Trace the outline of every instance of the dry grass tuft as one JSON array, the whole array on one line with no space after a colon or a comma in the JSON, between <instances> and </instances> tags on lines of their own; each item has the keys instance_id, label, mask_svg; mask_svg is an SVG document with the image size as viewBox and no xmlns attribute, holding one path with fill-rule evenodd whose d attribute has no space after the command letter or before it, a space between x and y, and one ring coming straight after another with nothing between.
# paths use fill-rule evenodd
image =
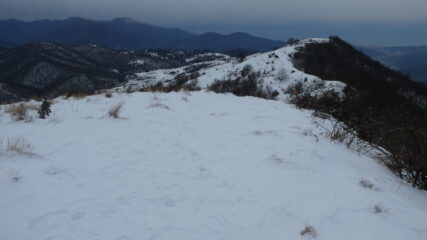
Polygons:
<instances>
[{"instance_id":1,"label":"dry grass tuft","mask_svg":"<svg viewBox=\"0 0 427 240\"><path fill-rule=\"evenodd\" d=\"M120 113L124 104L124 102L120 102L115 105L111 106L111 107L108 112L108 115L111 117L116 118L120 118Z\"/></svg>"},{"instance_id":2,"label":"dry grass tuft","mask_svg":"<svg viewBox=\"0 0 427 240\"><path fill-rule=\"evenodd\" d=\"M148 106L151 108L162 108L167 110L171 110L172 109L168 106L164 104L160 103L153 103Z\"/></svg>"},{"instance_id":3,"label":"dry grass tuft","mask_svg":"<svg viewBox=\"0 0 427 240\"><path fill-rule=\"evenodd\" d=\"M37 110L37 106L34 106L30 104L26 103L18 103L20 104L16 104L10 105L5 108L5 112L9 114L15 121L29 121L30 119L30 117L28 115L29 110Z\"/></svg>"},{"instance_id":4,"label":"dry grass tuft","mask_svg":"<svg viewBox=\"0 0 427 240\"><path fill-rule=\"evenodd\" d=\"M383 205L380 203L379 203L375 205L373 209L374 211L374 213L378 214L386 212L386 210L385 210Z\"/></svg>"},{"instance_id":5,"label":"dry grass tuft","mask_svg":"<svg viewBox=\"0 0 427 240\"><path fill-rule=\"evenodd\" d=\"M24 138L20 137L12 137L14 138L9 138L7 141L5 149L6 151L10 151L19 153L23 153L26 152L32 148L32 145L25 140Z\"/></svg>"},{"instance_id":6,"label":"dry grass tuft","mask_svg":"<svg viewBox=\"0 0 427 240\"><path fill-rule=\"evenodd\" d=\"M312 238L316 238L317 237L317 233L313 226L305 226L305 227L300 233L301 236L308 236Z\"/></svg>"},{"instance_id":7,"label":"dry grass tuft","mask_svg":"<svg viewBox=\"0 0 427 240\"><path fill-rule=\"evenodd\" d=\"M94 92L69 92L62 96L66 99L71 98L71 97L77 100L81 99L94 94Z\"/></svg>"},{"instance_id":8,"label":"dry grass tuft","mask_svg":"<svg viewBox=\"0 0 427 240\"><path fill-rule=\"evenodd\" d=\"M368 180L364 179L360 181L359 184L363 187L369 189L373 189L374 186L375 185Z\"/></svg>"},{"instance_id":9,"label":"dry grass tuft","mask_svg":"<svg viewBox=\"0 0 427 240\"><path fill-rule=\"evenodd\" d=\"M15 183L19 182L22 178L23 177L19 174L20 173L14 170L13 170L9 172L9 177L11 181Z\"/></svg>"}]
</instances>

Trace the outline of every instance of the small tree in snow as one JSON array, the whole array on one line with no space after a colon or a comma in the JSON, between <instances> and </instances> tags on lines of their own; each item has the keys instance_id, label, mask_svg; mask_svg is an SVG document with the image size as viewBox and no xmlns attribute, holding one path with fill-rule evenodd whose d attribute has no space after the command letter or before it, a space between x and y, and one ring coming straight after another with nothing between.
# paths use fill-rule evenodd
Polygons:
<instances>
[{"instance_id":1,"label":"small tree in snow","mask_svg":"<svg viewBox=\"0 0 427 240\"><path fill-rule=\"evenodd\" d=\"M49 116L51 112L50 105L51 105L49 101L48 102L46 98L45 98L42 103L39 109L38 110L39 117L42 119L45 119L47 115L48 116Z\"/></svg>"}]
</instances>

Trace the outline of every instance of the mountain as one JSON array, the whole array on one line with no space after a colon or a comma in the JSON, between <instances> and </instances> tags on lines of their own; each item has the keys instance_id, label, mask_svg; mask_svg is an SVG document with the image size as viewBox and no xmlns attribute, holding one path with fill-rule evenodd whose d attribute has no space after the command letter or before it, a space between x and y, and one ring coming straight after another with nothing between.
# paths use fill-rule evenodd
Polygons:
<instances>
[{"instance_id":1,"label":"mountain","mask_svg":"<svg viewBox=\"0 0 427 240\"><path fill-rule=\"evenodd\" d=\"M223 62L213 62L206 66L198 67L199 63L175 69L163 69L147 72L138 73L136 78L129 76L132 86L125 86L135 88L132 90L137 90L142 87L147 87L161 84L164 87L175 87L176 84L191 85L195 87L204 89L208 88L226 92L231 92L239 96L259 96L281 100L286 99L287 95L286 89L290 86L300 83L304 83L308 86L316 86L324 82L327 83L315 90L319 92L335 89L342 91L344 85L337 81L325 81L315 76L306 74L306 73L295 68L288 56L298 50L295 46L287 46L274 51L261 54L261 53L248 56L240 62L238 59L233 59ZM320 44L327 39L308 39L297 43L300 48L308 44ZM246 82L250 82L247 89L239 89L240 85ZM137 84L139 79L143 79L140 86ZM178 81L185 78L186 82Z\"/></svg>"},{"instance_id":2,"label":"mountain","mask_svg":"<svg viewBox=\"0 0 427 240\"><path fill-rule=\"evenodd\" d=\"M51 114L45 119L40 119L37 110L43 103L35 100L14 104L0 105L0 206L1 232L4 239L53 239L65 236L69 239L278 239L349 239L426 240L427 196L427 116L423 101L425 87L371 59L337 37L325 39L306 39L273 51L240 58L228 58L220 53L173 51L144 51L138 52L111 50L89 45L70 47L48 43L32 44L5 51L11 54L0 57L11 62L9 67L14 74L40 72L23 85L45 75L50 77L42 80L56 80L56 69L77 74L80 70L95 80L107 75L107 67L117 67L111 71L126 78L119 86L86 96L49 99ZM35 63L48 63L54 71L18 70Z\"/></svg>"},{"instance_id":3,"label":"mountain","mask_svg":"<svg viewBox=\"0 0 427 240\"><path fill-rule=\"evenodd\" d=\"M37 42L14 48L0 50L0 102L10 102L23 100L32 97L53 97L67 93L90 92L96 90L114 87L126 80L127 76L136 72L147 71L160 68L171 68L186 65L190 63L216 59L228 58L228 55L200 51L156 50L136 51L113 50L93 45L67 46L44 42Z\"/></svg>"},{"instance_id":4,"label":"mountain","mask_svg":"<svg viewBox=\"0 0 427 240\"><path fill-rule=\"evenodd\" d=\"M224 51L233 48L254 48L263 51L267 51L277 47L283 46L284 42L260 38L243 33L236 33L228 35L222 35L214 33L208 33L200 35L195 35L179 29L166 28L158 27L138 22L134 20L126 18L120 18L109 21L97 21L76 17L63 20L43 20L27 22L12 19L0 21L0 40L17 45L26 44L37 41L44 41L67 45L95 44L109 48L133 50L148 49L168 49L172 48L191 49L203 49L217 51Z\"/></svg>"},{"instance_id":5,"label":"mountain","mask_svg":"<svg viewBox=\"0 0 427 240\"><path fill-rule=\"evenodd\" d=\"M427 144L427 86L413 81L406 76L392 70L373 60L337 37L326 39L307 39L267 53L251 55L243 59L233 59L200 67L196 64L175 69L164 69L136 74L136 77L130 77L132 86L125 84L125 89L132 88L133 91L150 90L171 91L184 88L207 89L219 93L232 93L238 96L252 96L291 102L301 108L315 110L317 115L328 119L332 118L341 122L344 126L335 125L331 132L333 138L352 146L355 142L354 136L372 144L369 150L363 150L356 146L357 151L376 151L381 153L377 157L397 175L419 188L427 190L427 156L425 152Z\"/></svg>"},{"instance_id":6,"label":"mountain","mask_svg":"<svg viewBox=\"0 0 427 240\"><path fill-rule=\"evenodd\" d=\"M427 87L422 85L395 71L386 67L367 56L359 52L350 45L338 38L328 39L309 39L298 42L275 51L249 56L242 62L237 64L232 60L227 64L215 65L209 68L203 68L199 70L198 85L203 88L208 87L216 80L221 81L229 80L234 81L240 77L239 73L247 64L253 67L261 84L262 90L267 92L278 91L278 98L287 96L284 90L290 85L306 79L316 81L334 80L348 84L360 90L371 89L380 85L386 84L388 88L394 89L401 95L409 99L423 108L427 108ZM159 70L155 72L148 72L139 74L153 77L153 84L157 84L158 80L172 85L177 74L191 75L194 71L186 72L187 67L173 70ZM287 81L277 81L283 74ZM160 79L155 78L155 74L159 74Z\"/></svg>"},{"instance_id":7,"label":"mountain","mask_svg":"<svg viewBox=\"0 0 427 240\"><path fill-rule=\"evenodd\" d=\"M94 93L95 90L115 87L123 92L144 91L159 91L163 92L206 89L219 93L230 93L240 96L252 96L291 102L301 108L311 109L321 116L328 116L341 122L346 126L338 129L335 138L347 140L350 147L354 141L354 136L371 144L371 148L382 153L378 158L396 174L418 188L427 189L427 157L425 151L427 144L427 86L416 82L370 58L337 37L326 39L308 39L296 42L270 52L260 53L245 57L233 58L219 53L199 51L161 50L132 51L112 50L92 45L70 47L49 43L34 43L11 49L0 51L0 100L14 102L34 97L54 97L62 94L85 93Z\"/></svg>"},{"instance_id":8,"label":"mountain","mask_svg":"<svg viewBox=\"0 0 427 240\"><path fill-rule=\"evenodd\" d=\"M405 74L409 74L413 80L421 82L427 85L427 46L415 46L413 47L360 47L359 49L369 56L394 69Z\"/></svg>"}]
</instances>

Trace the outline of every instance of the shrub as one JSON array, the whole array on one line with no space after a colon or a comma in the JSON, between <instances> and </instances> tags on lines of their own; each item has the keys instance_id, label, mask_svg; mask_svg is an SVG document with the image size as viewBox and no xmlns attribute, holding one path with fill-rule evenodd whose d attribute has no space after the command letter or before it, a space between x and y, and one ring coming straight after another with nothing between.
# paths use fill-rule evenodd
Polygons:
<instances>
[{"instance_id":1,"label":"shrub","mask_svg":"<svg viewBox=\"0 0 427 240\"><path fill-rule=\"evenodd\" d=\"M284 82L288 80L289 78L288 73L285 68L280 68L278 71L276 77L275 75L275 80L282 82Z\"/></svg>"},{"instance_id":2,"label":"shrub","mask_svg":"<svg viewBox=\"0 0 427 240\"><path fill-rule=\"evenodd\" d=\"M246 54L244 54L243 52L241 53L237 56L237 61L240 63L244 62L246 58Z\"/></svg>"},{"instance_id":3,"label":"shrub","mask_svg":"<svg viewBox=\"0 0 427 240\"><path fill-rule=\"evenodd\" d=\"M427 189L427 155L424 150L427 145L427 128L425 124L427 120L425 116L420 113L415 113L411 105L403 104L378 105L367 99L363 99L366 95L356 94L358 95L350 94L342 101L338 101L333 95L316 98L306 95L298 95L293 98L292 102L303 108L313 109L330 114L338 121L342 121L344 124L337 125L330 131L330 135L334 141L341 141L348 145L352 145L352 141L359 139L370 143L370 147L377 152L376 157L394 173L414 186L421 189Z\"/></svg>"},{"instance_id":4,"label":"shrub","mask_svg":"<svg viewBox=\"0 0 427 240\"><path fill-rule=\"evenodd\" d=\"M240 71L240 76L233 80L232 81L233 75L228 76L229 80L215 80L213 84L208 87L208 90L218 93L231 93L237 96L251 96L263 98L268 99L274 99L279 93L276 91L272 91L268 88L264 89L261 85L258 80L258 76L261 76L261 72L254 72L251 65L247 65Z\"/></svg>"},{"instance_id":5,"label":"shrub","mask_svg":"<svg viewBox=\"0 0 427 240\"><path fill-rule=\"evenodd\" d=\"M242 68L241 72L241 76L243 77L247 76L251 71L252 73L253 68L252 65L248 65L250 64L246 65Z\"/></svg>"},{"instance_id":6,"label":"shrub","mask_svg":"<svg viewBox=\"0 0 427 240\"><path fill-rule=\"evenodd\" d=\"M20 137L12 137L14 138L9 138L7 141L5 149L6 151L10 151L20 153L26 152L32 148L32 145L25 140L24 138Z\"/></svg>"},{"instance_id":7,"label":"shrub","mask_svg":"<svg viewBox=\"0 0 427 240\"><path fill-rule=\"evenodd\" d=\"M294 66L301 70L324 79L338 79L349 86L344 90L346 97L342 99L337 98L332 94L323 96L319 98L312 97L308 94L296 94L291 102L302 108L312 109L332 115L337 120L342 122L356 133L358 138L370 143L373 148L378 152L377 158L398 176L410 183L415 187L427 190L427 156L426 152L427 140L427 109L422 107L423 99L427 99L427 87L411 81L404 76L385 67L359 52L350 45L335 37L329 43L321 44L308 44L293 55ZM408 91L415 94L408 96Z\"/></svg>"},{"instance_id":8,"label":"shrub","mask_svg":"<svg viewBox=\"0 0 427 240\"><path fill-rule=\"evenodd\" d=\"M124 104L124 102L120 102L116 104L112 106L111 106L108 112L108 115L111 117L116 118L120 118L120 113Z\"/></svg>"},{"instance_id":9,"label":"shrub","mask_svg":"<svg viewBox=\"0 0 427 240\"><path fill-rule=\"evenodd\" d=\"M295 38L289 38L286 42L287 45L291 45L296 44L300 41L299 40Z\"/></svg>"},{"instance_id":10,"label":"shrub","mask_svg":"<svg viewBox=\"0 0 427 240\"><path fill-rule=\"evenodd\" d=\"M272 98L271 94L261 89L258 85L256 78L252 78L247 79L243 79L239 78L235 80L225 80L221 81L217 80L210 86L207 88L210 90L217 93L224 93L228 92L233 94L237 96L251 96L263 98L270 99Z\"/></svg>"}]
</instances>

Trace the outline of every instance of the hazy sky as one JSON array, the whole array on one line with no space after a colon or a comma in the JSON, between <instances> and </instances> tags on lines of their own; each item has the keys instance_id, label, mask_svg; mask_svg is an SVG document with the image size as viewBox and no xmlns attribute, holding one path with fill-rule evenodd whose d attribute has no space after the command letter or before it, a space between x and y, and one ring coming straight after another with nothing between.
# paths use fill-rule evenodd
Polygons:
<instances>
[{"instance_id":1,"label":"hazy sky","mask_svg":"<svg viewBox=\"0 0 427 240\"><path fill-rule=\"evenodd\" d=\"M94 19L110 19L118 17L128 17L151 24L169 27L180 27L190 31L197 32L215 31L226 33L237 31L243 31L262 36L285 40L283 39L290 36L301 37L308 36L314 32L318 35L325 34L342 34L347 30L349 40L361 44L380 44L391 36L397 36L408 27L414 29L410 34L409 40L398 40L394 42L408 45L417 44L427 44L427 35L417 31L427 31L427 0L0 0L0 19L15 18L24 20L45 19L62 19L71 16L79 16ZM353 28L357 31L358 26L362 29L366 26L378 26L378 29L390 28L382 39L373 38L369 41L369 31L374 35L379 35L376 29L352 34L348 30ZM291 31L292 25L305 28Z\"/></svg>"}]
</instances>

